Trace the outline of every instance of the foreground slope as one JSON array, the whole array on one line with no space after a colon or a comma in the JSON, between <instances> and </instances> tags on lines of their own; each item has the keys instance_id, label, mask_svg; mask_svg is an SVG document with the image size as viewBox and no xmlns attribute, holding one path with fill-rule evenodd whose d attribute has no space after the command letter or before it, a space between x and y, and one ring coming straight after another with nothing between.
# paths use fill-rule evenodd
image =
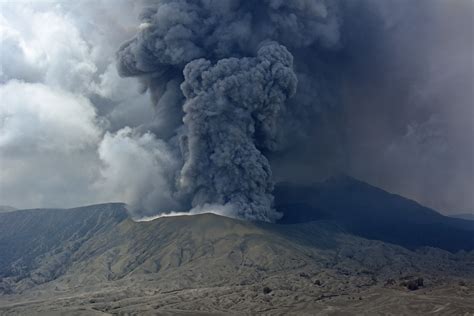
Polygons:
<instances>
[{"instance_id":1,"label":"foreground slope","mask_svg":"<svg viewBox=\"0 0 474 316\"><path fill-rule=\"evenodd\" d=\"M472 294L474 270L474 254L465 252L452 253L432 248L422 248L415 252L398 246L365 239L346 234L333 224L321 221L290 225L281 225L245 222L210 214L164 218L148 222L135 222L129 219L123 204L105 204L67 210L27 210L0 214L0 250L2 254L0 268L0 313L77 313L179 313L200 311L204 313L253 313L266 311L273 314L311 313L318 309L322 315L347 311L355 314L368 310L379 313L405 309L406 313L427 313L439 310L442 315L461 314L474 309ZM407 290L405 284L419 277L423 278L425 287L413 292Z\"/></svg>"}]
</instances>

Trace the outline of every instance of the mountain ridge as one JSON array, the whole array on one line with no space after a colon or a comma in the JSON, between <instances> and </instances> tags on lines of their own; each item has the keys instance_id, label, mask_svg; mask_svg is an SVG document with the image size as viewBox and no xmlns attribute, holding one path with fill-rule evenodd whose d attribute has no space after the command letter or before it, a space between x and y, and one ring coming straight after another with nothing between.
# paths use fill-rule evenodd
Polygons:
<instances>
[{"instance_id":1,"label":"mountain ridge","mask_svg":"<svg viewBox=\"0 0 474 316\"><path fill-rule=\"evenodd\" d=\"M461 213L450 215L449 216L453 218L461 219L465 220L474 221L474 213L470 212L472 213Z\"/></svg>"},{"instance_id":2,"label":"mountain ridge","mask_svg":"<svg viewBox=\"0 0 474 316\"><path fill-rule=\"evenodd\" d=\"M410 249L426 246L437 247L451 251L468 250L474 249L474 223L470 221L448 217L441 214L414 201L405 198L399 195L390 193L366 183L347 176L332 177L324 182L301 186L288 183L277 184L275 190L275 206L278 211L283 212L283 217L277 222L282 224L299 223L316 220L324 220L333 221L351 233L365 238L374 239L401 245Z\"/></svg>"}]
</instances>

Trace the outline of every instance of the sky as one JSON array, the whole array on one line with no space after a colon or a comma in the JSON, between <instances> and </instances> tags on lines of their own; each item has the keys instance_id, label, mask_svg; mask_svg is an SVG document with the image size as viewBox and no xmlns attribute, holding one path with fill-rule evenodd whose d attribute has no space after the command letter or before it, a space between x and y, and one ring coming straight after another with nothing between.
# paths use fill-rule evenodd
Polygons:
<instances>
[{"instance_id":1,"label":"sky","mask_svg":"<svg viewBox=\"0 0 474 316\"><path fill-rule=\"evenodd\" d=\"M181 107L188 115L191 105L201 101L193 96L202 86L193 85L192 67L204 67L197 62L186 67L189 77L183 76L184 65L196 58L208 58L210 63L229 57L241 59L233 64L243 67L248 63L255 66L267 55L257 52L263 39L276 40L287 48L293 59L294 72L298 82L294 93L285 95L280 108L288 108L270 124L277 130L264 139L257 137L255 158L263 169L267 159L275 181L311 183L339 173L345 173L448 214L474 211L474 92L473 2L468 0L399 1L351 0L336 2L297 0L293 6L274 0L264 1L261 9L273 10L271 15L255 15L260 23L240 24L254 8L242 8L243 15L232 16L234 29L224 27L228 21L213 26L219 46L203 44L193 56L190 48L179 62L166 59L166 51L160 51L153 68L140 67L138 50L148 43L147 27L160 29L180 19L159 17L159 13L140 14L144 8L157 8L156 2L119 0L41 1L8 1L0 0L0 204L19 208L70 207L113 201L126 202L150 216L162 211L182 211L188 197L177 196L175 181L189 181L189 170L203 174L199 165L180 150L179 137L185 128L187 138L202 142L188 122L182 127ZM194 190L192 206L217 202ZM224 16L239 2L229 0L215 11ZM302 22L293 29L287 17L294 15ZM124 71L124 55L135 63ZM190 156L206 156L189 146ZM188 88L182 96L179 86L184 80ZM209 99L219 92L204 90ZM204 28L197 22L188 27ZM214 10L218 5L204 1ZM161 39L172 33L167 28ZM172 113L167 112L170 105L175 106ZM117 59L117 51L125 52ZM207 7L200 14L208 14Z\"/></svg>"}]
</instances>

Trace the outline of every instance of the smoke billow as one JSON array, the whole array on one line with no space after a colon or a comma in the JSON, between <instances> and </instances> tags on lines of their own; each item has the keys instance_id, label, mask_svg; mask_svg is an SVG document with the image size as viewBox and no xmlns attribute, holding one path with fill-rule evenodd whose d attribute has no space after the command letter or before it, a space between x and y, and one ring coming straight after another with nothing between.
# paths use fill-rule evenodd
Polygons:
<instances>
[{"instance_id":1,"label":"smoke billow","mask_svg":"<svg viewBox=\"0 0 474 316\"><path fill-rule=\"evenodd\" d=\"M326 47L335 46L339 40L338 23L334 8L327 5L325 1L300 1L284 2L275 0L259 1L171 1L165 0L145 9L141 16L141 23L138 34L118 50L118 71L123 76L137 76L150 91L157 110L167 123L156 126L154 131L158 136L179 144L184 164L176 176L176 183L170 183L178 199L188 200L194 209L212 205L221 205L227 215L247 219L273 221L280 215L272 209L273 178L269 162L263 153L280 148L282 142L280 128L285 122L284 116L293 111L286 108L285 101L295 93L297 81L293 66L293 56L285 46L299 48L315 45ZM173 83L183 81L180 92ZM166 95L170 102L164 101Z\"/></svg>"},{"instance_id":2,"label":"smoke billow","mask_svg":"<svg viewBox=\"0 0 474 316\"><path fill-rule=\"evenodd\" d=\"M185 115L183 120L186 133L183 139L185 163L181 171L180 182L181 187L193 195L192 206L199 206L207 203L230 204L235 210L233 216L258 220L274 220L277 214L271 210L273 182L269 163L259 149L271 147L276 131L276 119L283 108L285 100L294 93L296 86L296 77L292 69L292 56L283 46L272 43L261 46L255 58L233 58L220 60L215 66L205 59L198 59L187 64L184 70L185 80L181 87L187 100L184 106Z\"/></svg>"},{"instance_id":3,"label":"smoke billow","mask_svg":"<svg viewBox=\"0 0 474 316\"><path fill-rule=\"evenodd\" d=\"M152 129L161 138L168 139L173 137L182 124L182 105L184 101L179 85L183 80L183 70L187 63L199 58L205 58L213 62L230 57L238 58L254 56L263 41L275 41L287 47L291 53L307 49L313 52L320 48L333 48L338 46L340 41L338 8L336 2L321 0L305 0L291 1L269 0L257 1L241 0L205 1L177 0L161 0L144 8L140 17L141 22L137 35L122 45L117 53L118 71L121 76L136 76L149 91L160 120ZM296 104L295 113L303 112L307 104ZM313 72L305 67L305 61L298 68L300 73ZM311 59L319 59L315 54Z\"/></svg>"}]
</instances>

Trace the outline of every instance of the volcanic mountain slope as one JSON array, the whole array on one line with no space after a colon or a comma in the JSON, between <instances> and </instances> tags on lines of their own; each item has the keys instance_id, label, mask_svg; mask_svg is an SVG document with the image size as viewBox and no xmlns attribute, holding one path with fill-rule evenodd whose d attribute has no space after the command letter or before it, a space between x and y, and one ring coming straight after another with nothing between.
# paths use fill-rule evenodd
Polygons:
<instances>
[{"instance_id":1,"label":"volcanic mountain slope","mask_svg":"<svg viewBox=\"0 0 474 316\"><path fill-rule=\"evenodd\" d=\"M350 235L331 223L322 221L288 225L246 222L210 214L163 218L147 222L135 222L129 219L123 204L106 204L67 210L26 210L0 214L0 289L0 314L68 313L81 314L117 314L134 313L145 314L228 313L313 314L358 314L362 312L419 314L432 312L444 315L468 313L474 309L473 293L474 281L474 253L461 251L455 254L432 248L422 248L415 251L378 241L372 241ZM419 277L423 278L423 287L416 291L409 291L405 285L422 285Z\"/></svg>"},{"instance_id":2,"label":"volcanic mountain slope","mask_svg":"<svg viewBox=\"0 0 474 316\"><path fill-rule=\"evenodd\" d=\"M451 217L461 219L467 220L474 221L474 212L470 212L472 213L462 213L451 215Z\"/></svg>"},{"instance_id":3,"label":"volcanic mountain slope","mask_svg":"<svg viewBox=\"0 0 474 316\"><path fill-rule=\"evenodd\" d=\"M300 186L284 183L277 185L275 192L276 208L285 215L279 222L283 224L305 222L317 220L327 220L338 224L350 233L366 238L380 240L400 245L412 249L425 246L441 248L449 251L468 250L474 250L474 222L472 221L444 216L433 210L401 196L389 193L381 189L347 176L343 175L331 178L324 182L306 186Z\"/></svg>"}]
</instances>

